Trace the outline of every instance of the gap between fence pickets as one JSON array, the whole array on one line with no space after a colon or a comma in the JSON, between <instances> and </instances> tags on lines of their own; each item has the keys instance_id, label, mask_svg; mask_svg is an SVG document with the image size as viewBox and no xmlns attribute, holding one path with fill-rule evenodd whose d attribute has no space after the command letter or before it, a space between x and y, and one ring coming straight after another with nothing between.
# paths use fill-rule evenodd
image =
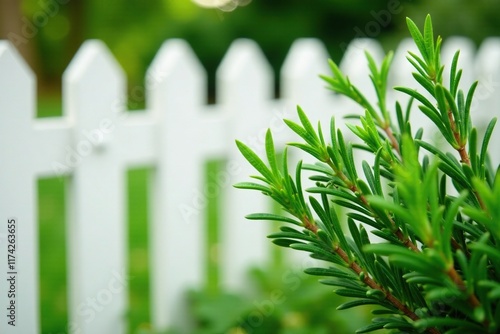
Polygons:
<instances>
[{"instance_id":1,"label":"gap between fence pickets","mask_svg":"<svg viewBox=\"0 0 500 334\"><path fill-rule=\"evenodd\" d=\"M156 328L165 328L177 322L187 324L182 305L182 293L186 288L203 286L204 218L204 211L210 196L222 194L224 201L220 254L222 286L239 291L245 286L245 273L250 265L261 265L269 259L268 225L245 222L243 216L251 212L269 210L269 203L257 194L234 191L230 185L256 173L243 160L233 145L235 138L245 141L262 155L265 129L272 128L278 148L294 138L281 122L282 118L295 119L295 104L303 106L313 122L322 121L325 130L333 113L343 128L342 116L359 110L351 103L328 92L317 75L328 74L326 49L315 39L303 39L294 42L281 73L282 100L273 100L272 71L261 50L252 40L238 40L231 46L217 73L217 105L206 106L206 73L187 43L181 40L168 40L160 49L146 76L147 111L141 115L126 114L126 76L107 48L100 41L89 41L84 44L65 73L63 86L64 114L61 118L35 120L35 76L10 44L0 41L0 183L0 211L3 220L14 217L18 223L16 261L19 271L16 281L16 328L1 321L0 330L15 333L40 331L37 251L36 178L43 176L69 177L68 257L70 261L68 276L70 307L69 331L86 333L124 332L128 281L134 278L127 276L124 180L125 170L131 166L152 165L152 219L150 230L152 322ZM500 39L487 39L476 55L469 39L449 39L443 46L443 58L448 64L455 48L463 49L461 65L465 66L464 89L476 78L482 78L472 116L483 129L487 119L498 116L500 69L500 48ZM367 48L379 61L383 55L380 46L374 41L360 40L350 45L341 67L360 88L370 91L363 51ZM400 77L409 68L404 58L410 42L404 41L396 52L395 63L391 73L391 84L416 86L411 77ZM222 176L212 187L203 178L203 161L215 157L225 157L228 162ZM7 268L7 223L0 225L0 268ZM3 284L0 290L1 306L10 303L7 287ZM429 133L432 127L415 113L417 124L424 124ZM291 160L311 158L292 154ZM498 154L491 158L496 166L499 161ZM497 130L492 140L500 140Z\"/></svg>"}]
</instances>

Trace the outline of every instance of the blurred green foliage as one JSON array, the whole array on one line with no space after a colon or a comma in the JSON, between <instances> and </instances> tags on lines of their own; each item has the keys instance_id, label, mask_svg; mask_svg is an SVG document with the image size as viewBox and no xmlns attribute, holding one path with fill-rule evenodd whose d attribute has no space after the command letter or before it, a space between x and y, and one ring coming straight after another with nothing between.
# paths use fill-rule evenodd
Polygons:
<instances>
[{"instance_id":1,"label":"blurred green foliage","mask_svg":"<svg viewBox=\"0 0 500 334\"><path fill-rule=\"evenodd\" d=\"M245 292L237 294L224 291L214 293L204 290L189 291L188 296L190 306L189 321L193 324L190 334L219 334L223 333L234 334L265 334L269 333L284 334L314 334L341 333L353 333L358 326L369 323L369 307L364 307L364 312L350 311L341 314L334 309L346 299L334 295L329 288L317 284L317 279L306 275L299 269L294 270L281 267L272 268L255 268L249 271L250 282ZM184 334L183 332L172 329L167 334ZM139 333L146 334L147 330Z\"/></svg>"},{"instance_id":2,"label":"blurred green foliage","mask_svg":"<svg viewBox=\"0 0 500 334\"><path fill-rule=\"evenodd\" d=\"M251 282L245 294L232 294L224 291L217 294L213 294L202 291L191 291L188 296L191 303L190 319L194 326L192 334L247 333L264 334L268 333L287 334L314 334L341 333L354 333L358 325L369 323L369 308L364 308L365 312L351 311L346 314L334 311L344 299L333 295L331 289L323 287L317 283L317 278L306 276L299 267L294 270L281 267L264 267L252 269L249 274Z\"/></svg>"},{"instance_id":3,"label":"blurred green foliage","mask_svg":"<svg viewBox=\"0 0 500 334\"><path fill-rule=\"evenodd\" d=\"M365 36L378 38L387 49L393 49L401 38L406 36L404 17L411 16L418 24L428 12L435 18L437 31L445 37L452 35L466 35L478 43L488 36L500 34L500 23L496 16L500 11L500 0L444 0L440 1L424 0L291 0L253 1L230 12L225 12L215 8L203 8L188 0L111 0L107 1L87 0L74 0L60 5L57 0L24 0L23 13L28 20L34 22L39 32L30 42L36 60L34 66L43 87L54 87L57 94L61 75L83 40L94 38L103 40L110 48L129 77L129 87L142 85L145 72L163 42L170 38L183 38L189 42L209 73L210 97L214 96L214 73L229 45L237 38L249 38L257 41L277 73L293 41L302 37L315 37L323 40L333 60L338 61L350 40ZM42 24L36 24L36 16L44 11L49 13L48 3L57 3L53 10L55 14ZM130 104L134 110L145 105L142 97Z\"/></svg>"},{"instance_id":4,"label":"blurred green foliage","mask_svg":"<svg viewBox=\"0 0 500 334\"><path fill-rule=\"evenodd\" d=\"M103 40L110 48L129 77L129 88L143 84L144 73L163 42L170 38L183 38L189 42L209 73L210 97L214 96L214 72L231 42L237 38L249 38L258 42L274 69L278 71L293 41L302 37L316 37L323 41L335 61L339 60L346 46L353 38L366 36L378 38L387 49L393 49L401 38L406 36L404 17L411 16L418 24L428 12L435 18L437 31L445 37L452 35L469 35L477 44L487 36L500 34L500 23L496 16L500 11L500 0L440 0L315 0L311 1L295 0L255 0L228 13L215 8L203 8L188 0L111 0L107 1L89 0L73 0L61 5L57 0L23 0L23 13L28 20L34 22L39 32L30 42L36 61L34 62L42 87L57 87L52 91L57 93L61 75L83 40L94 38ZM48 3L56 3L56 7L52 8L55 14L37 25L36 17L42 11L49 13ZM143 107L143 100L130 104L133 109Z\"/></svg>"},{"instance_id":5,"label":"blurred green foliage","mask_svg":"<svg viewBox=\"0 0 500 334\"><path fill-rule=\"evenodd\" d=\"M426 15L431 14L435 31L445 39L450 36L465 36L473 40L477 44L489 36L500 36L500 22L498 18L500 11L500 1L496 0L442 0L438 1L428 0L420 0L418 1L412 1L404 15L411 17L415 22L419 24L423 23Z\"/></svg>"},{"instance_id":6,"label":"blurred green foliage","mask_svg":"<svg viewBox=\"0 0 500 334\"><path fill-rule=\"evenodd\" d=\"M332 0L315 0L314 4L301 0L252 1L247 6L238 8L232 12L223 12L217 9L201 8L189 0L155 0L147 1L137 0L81 1L81 5L70 3L60 6L57 15L51 18L35 38L37 56L42 60L43 66L38 71L47 80L57 80L75 52L75 39L80 43L85 39L96 38L103 40L111 49L129 77L131 85L141 84L145 71L164 40L171 38L183 38L189 42L209 72L211 78L231 42L239 37L250 38L258 42L275 69L280 67L291 44L296 39L302 37L317 37L323 40L335 58L339 58L342 50L339 46L342 42L346 43L356 35L352 27L361 26L373 19L371 11L378 11L386 8L386 0L358 0L354 1ZM24 13L29 18L44 8L39 0L24 0ZM393 30L393 23L383 30L383 34ZM71 6L79 6L80 10L75 13ZM393 22L402 21L402 16Z\"/></svg>"},{"instance_id":7,"label":"blurred green foliage","mask_svg":"<svg viewBox=\"0 0 500 334\"><path fill-rule=\"evenodd\" d=\"M68 323L67 300L67 276L66 272L67 268L66 248L65 203L65 190L66 178L51 178L38 180L39 235L39 244L40 278L40 301L41 316L43 327L43 333L64 333Z\"/></svg>"}]
</instances>

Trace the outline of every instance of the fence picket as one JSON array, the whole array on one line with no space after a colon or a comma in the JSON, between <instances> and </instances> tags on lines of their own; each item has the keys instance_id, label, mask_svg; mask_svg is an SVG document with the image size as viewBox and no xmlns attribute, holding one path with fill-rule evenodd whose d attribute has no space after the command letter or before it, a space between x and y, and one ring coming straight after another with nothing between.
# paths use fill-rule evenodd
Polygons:
<instances>
[{"instance_id":1,"label":"fence picket","mask_svg":"<svg viewBox=\"0 0 500 334\"><path fill-rule=\"evenodd\" d=\"M128 271L126 262L125 191L125 168L119 156L119 144L115 140L116 131L120 131L119 124L124 115L125 103L125 76L121 69L102 42L96 41L88 41L83 44L64 75L64 106L75 121L72 140L70 144L75 165L70 182L70 222L68 227L69 239L69 271L70 327L83 333L124 333L127 304Z\"/></svg>"},{"instance_id":2,"label":"fence picket","mask_svg":"<svg viewBox=\"0 0 500 334\"><path fill-rule=\"evenodd\" d=\"M38 237L36 201L36 183L31 158L36 152L36 138L33 132L32 125L35 112L35 79L34 75L12 45L5 41L0 41L0 155L1 159L0 188L0 266L3 275L0 287L0 301L3 313L0 325L0 333L39 333L38 250ZM15 239L14 248L8 248L8 241L12 238L7 230L8 221L15 217ZM8 311L12 318L6 318L6 307L13 309ZM15 253L7 252L15 249ZM5 281L9 278L14 278L10 281ZM11 325L6 321L13 321Z\"/></svg>"},{"instance_id":3,"label":"fence picket","mask_svg":"<svg viewBox=\"0 0 500 334\"><path fill-rule=\"evenodd\" d=\"M199 135L203 132L203 124L199 121L206 98L206 74L190 47L182 40L171 40L164 43L148 71L148 77L158 78L153 82L149 82L147 104L159 121L156 137L159 151L157 155L158 163L154 172L153 215L150 237L152 293L152 321L156 329L163 329L172 324L184 324L185 306L182 297L187 288L198 287L203 283L203 260L204 241L203 237L204 225L204 212L207 202L202 176L203 161Z\"/></svg>"},{"instance_id":4,"label":"fence picket","mask_svg":"<svg viewBox=\"0 0 500 334\"><path fill-rule=\"evenodd\" d=\"M463 37L450 37L444 41L442 48L442 61L445 65L443 76L445 86L449 86L449 79L451 64L454 56L457 51L460 51L458 65L457 69L465 69L462 73L459 88L463 90L466 95L468 90L475 80L477 80L476 76L476 71L474 67L474 63L476 54L476 49L474 44L470 39Z\"/></svg>"},{"instance_id":5,"label":"fence picket","mask_svg":"<svg viewBox=\"0 0 500 334\"><path fill-rule=\"evenodd\" d=\"M333 93L325 89L326 83L319 78L319 75L330 75L330 70L326 60L330 57L323 43L317 39L309 38L295 40L286 58L281 70L281 98L286 105L286 109L291 108L293 113L293 118L296 118L294 109L297 104L307 112L313 124L320 120L327 125L330 118L329 114L333 112L332 108L324 108L333 105Z\"/></svg>"},{"instance_id":6,"label":"fence picket","mask_svg":"<svg viewBox=\"0 0 500 334\"><path fill-rule=\"evenodd\" d=\"M224 112L230 113L230 122L227 134L231 138L228 150L228 168L232 183L246 181L249 175L256 174L255 170L246 163L234 144L234 138L241 140L258 152L261 157L264 153L264 142L265 132L272 124L272 115L270 105L273 94L273 87L272 70L257 44L251 40L241 39L233 42L217 71L217 102ZM268 254L269 244L265 238L269 231L267 223L247 221L243 216L252 212L264 212L269 210L269 201L256 192L240 191L228 186L226 193L226 209L223 215L221 262L223 270L222 280L225 288L241 290L245 285L245 274L250 266L265 263Z\"/></svg>"}]
</instances>

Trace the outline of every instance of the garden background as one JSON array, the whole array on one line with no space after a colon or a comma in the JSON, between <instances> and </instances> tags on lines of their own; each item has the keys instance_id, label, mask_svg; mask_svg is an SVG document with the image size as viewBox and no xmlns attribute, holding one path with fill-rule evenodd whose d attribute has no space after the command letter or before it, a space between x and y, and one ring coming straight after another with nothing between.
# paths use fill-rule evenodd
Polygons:
<instances>
[{"instance_id":1,"label":"garden background","mask_svg":"<svg viewBox=\"0 0 500 334\"><path fill-rule=\"evenodd\" d=\"M479 45L487 36L500 36L500 1L496 0L388 0L267 0L234 0L223 6L212 8L203 7L190 0L0 0L0 39L11 39L38 76L38 117L61 116L61 75L84 40L94 38L104 41L128 75L129 94L128 105L131 112L140 112L144 105L143 75L163 41L170 38L181 38L188 41L207 70L209 83L208 104L215 101L215 71L231 42L240 37L253 39L259 44L278 77L279 70L293 41L301 37L316 37L324 42L333 60L339 61L348 43L355 37L372 37L378 39L386 50L394 49L403 38L408 36L405 23L406 15L421 24L426 13L432 14L436 32L444 36L464 35ZM282 285L283 261L277 249L268 266L263 268L249 268L249 277L253 284L244 294L232 294L219 290L217 255L218 232L217 228L218 198L213 198L208 205L208 214L206 262L206 287L188 293L192 307L189 316L196 325L196 333L242 333L237 324L272 290ZM60 178L38 180L40 244L40 277L42 333L64 333L68 322L66 280L65 180ZM304 282L297 291L286 291L285 301L277 306L254 333L328 333L335 327L340 332L353 332L366 319L363 314L334 312L340 301L329 289L304 276L299 278ZM130 333L149 332L148 236L148 168L128 171L128 201L135 209L128 212L130 287L128 320ZM207 181L216 173L224 161L210 161L206 166ZM276 80L276 93L280 83Z\"/></svg>"}]
</instances>

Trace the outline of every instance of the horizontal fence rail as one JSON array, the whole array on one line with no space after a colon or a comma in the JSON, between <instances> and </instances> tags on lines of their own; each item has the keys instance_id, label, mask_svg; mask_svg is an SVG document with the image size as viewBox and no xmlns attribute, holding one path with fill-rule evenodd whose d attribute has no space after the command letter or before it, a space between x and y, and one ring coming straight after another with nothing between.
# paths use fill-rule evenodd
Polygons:
<instances>
[{"instance_id":1,"label":"horizontal fence rail","mask_svg":"<svg viewBox=\"0 0 500 334\"><path fill-rule=\"evenodd\" d=\"M244 218L245 214L270 210L269 204L260 194L234 190L231 185L254 173L235 148L234 139L240 139L262 155L266 128L272 130L279 150L295 138L282 122L283 118L296 119L295 106L300 104L313 121L321 121L326 129L331 116L335 116L339 127L344 130L343 116L362 110L351 102L328 91L317 74L329 74L326 48L317 39L300 39L293 44L282 68L280 80L280 99L275 99L272 69L257 44L242 38L231 45L216 74L216 105L206 105L206 72L187 43L176 39L164 42L146 74L146 112L130 113L126 111L126 75L105 45L93 39L84 43L63 75L63 117L36 119L36 78L12 45L5 41L0 42L0 231L0 268L5 275L0 286L1 333L36 333L40 331L38 241L36 182L41 177L68 177L67 253L68 257L69 332L87 334L126 332L127 291L125 171L135 166L148 166L152 168L150 236L151 321L155 329L164 329L185 319L183 291L204 284L205 218L208 198L215 193L223 193L220 239L221 286L234 291L243 289L247 267L265 263L270 256L269 242L265 238L269 231L265 224L249 224ZM485 41L477 51L470 40L456 37L448 39L443 46L443 60L448 65L456 50L461 49L460 66L464 68L462 87L465 91L474 80L480 80L471 116L479 130L484 129L490 118L500 116L500 38L492 38ZM364 55L366 49L379 63L385 54L377 41L359 38L349 45L340 67L371 101L375 100ZM389 84L417 87L405 58L407 51L415 48L410 40L403 40L396 51ZM204 162L218 157L226 161L216 189L207 186L203 177ZM423 127L425 136L440 143L430 122L417 111L412 114L414 124ZM100 303L99 312L89 313L86 307L89 298ZM390 100L408 101L406 96L391 91ZM6 307L16 322L14 327L4 320ZM491 158L495 167L500 161L500 151L494 150ZM495 131L492 142L500 142L499 131ZM291 160L306 158L295 152ZM15 252L7 246L15 243Z\"/></svg>"}]
</instances>

